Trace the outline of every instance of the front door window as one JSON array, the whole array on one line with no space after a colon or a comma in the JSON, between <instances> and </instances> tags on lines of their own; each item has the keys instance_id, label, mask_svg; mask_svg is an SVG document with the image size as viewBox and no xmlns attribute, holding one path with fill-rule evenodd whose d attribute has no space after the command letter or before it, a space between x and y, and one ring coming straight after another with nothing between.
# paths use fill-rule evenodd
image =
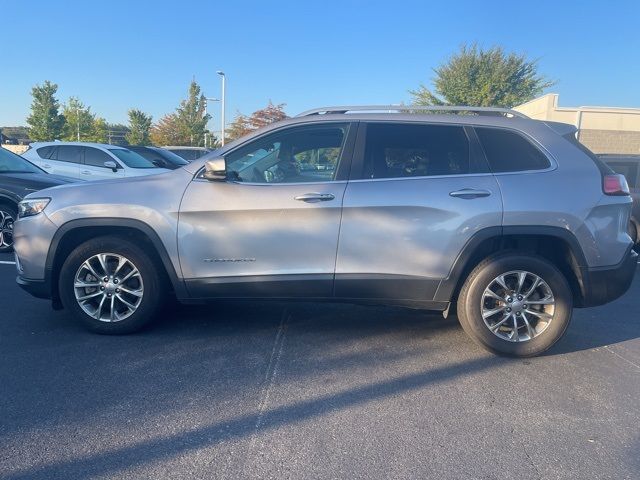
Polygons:
<instances>
[{"instance_id":1,"label":"front door window","mask_svg":"<svg viewBox=\"0 0 640 480\"><path fill-rule=\"evenodd\" d=\"M335 178L347 134L347 125L341 124L294 128L259 139L229 154L225 158L229 179L237 182L260 183L296 183L333 181Z\"/></svg>"}]
</instances>

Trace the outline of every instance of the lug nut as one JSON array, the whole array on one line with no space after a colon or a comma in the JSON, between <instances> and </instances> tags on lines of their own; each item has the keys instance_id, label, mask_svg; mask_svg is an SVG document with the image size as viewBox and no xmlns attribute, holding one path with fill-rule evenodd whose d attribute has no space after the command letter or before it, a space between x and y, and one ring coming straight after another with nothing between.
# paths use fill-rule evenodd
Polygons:
<instances>
[{"instance_id":1,"label":"lug nut","mask_svg":"<svg viewBox=\"0 0 640 480\"><path fill-rule=\"evenodd\" d=\"M107 295L107 297L111 298L109 297L113 296L109 293Z\"/></svg>"},{"instance_id":2,"label":"lug nut","mask_svg":"<svg viewBox=\"0 0 640 480\"><path fill-rule=\"evenodd\" d=\"M116 293L120 293L120 289L116 289L115 292Z\"/></svg>"},{"instance_id":3,"label":"lug nut","mask_svg":"<svg viewBox=\"0 0 640 480\"><path fill-rule=\"evenodd\" d=\"M109 278L108 277L104 277L103 281L106 283L107 281L108 283Z\"/></svg>"},{"instance_id":4,"label":"lug nut","mask_svg":"<svg viewBox=\"0 0 640 480\"><path fill-rule=\"evenodd\" d=\"M509 306L506 310L507 312L511 312L512 310Z\"/></svg>"},{"instance_id":5,"label":"lug nut","mask_svg":"<svg viewBox=\"0 0 640 480\"><path fill-rule=\"evenodd\" d=\"M517 298L520 302L523 298L522 295L518 295Z\"/></svg>"},{"instance_id":6,"label":"lug nut","mask_svg":"<svg viewBox=\"0 0 640 480\"><path fill-rule=\"evenodd\" d=\"M119 282L118 278L117 280L116 278L114 281L114 284L118 284Z\"/></svg>"},{"instance_id":7,"label":"lug nut","mask_svg":"<svg viewBox=\"0 0 640 480\"><path fill-rule=\"evenodd\" d=\"M520 316L521 314L520 310L519 312L518 310L516 313L517 316Z\"/></svg>"},{"instance_id":8,"label":"lug nut","mask_svg":"<svg viewBox=\"0 0 640 480\"><path fill-rule=\"evenodd\" d=\"M106 287L102 286L99 288L103 291L106 289L104 288Z\"/></svg>"},{"instance_id":9,"label":"lug nut","mask_svg":"<svg viewBox=\"0 0 640 480\"><path fill-rule=\"evenodd\" d=\"M524 304L523 307L525 309L529 308L528 307L528 305Z\"/></svg>"},{"instance_id":10,"label":"lug nut","mask_svg":"<svg viewBox=\"0 0 640 480\"><path fill-rule=\"evenodd\" d=\"M512 297L508 297L507 300L508 303L512 303L513 300Z\"/></svg>"}]
</instances>

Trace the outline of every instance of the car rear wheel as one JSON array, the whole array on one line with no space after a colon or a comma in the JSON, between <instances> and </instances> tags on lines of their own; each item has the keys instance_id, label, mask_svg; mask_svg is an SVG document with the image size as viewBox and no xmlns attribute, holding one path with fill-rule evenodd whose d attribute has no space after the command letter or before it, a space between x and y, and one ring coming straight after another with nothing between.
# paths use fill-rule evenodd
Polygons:
<instances>
[{"instance_id":1,"label":"car rear wheel","mask_svg":"<svg viewBox=\"0 0 640 480\"><path fill-rule=\"evenodd\" d=\"M530 255L502 254L485 259L471 272L460 293L457 306L458 317L463 328L470 337L485 348L497 354L520 357L535 356L545 351L557 342L565 332L571 319L573 298L570 288L563 274L552 264L543 258Z\"/></svg>"},{"instance_id":2,"label":"car rear wheel","mask_svg":"<svg viewBox=\"0 0 640 480\"><path fill-rule=\"evenodd\" d=\"M13 228L14 222L17 217L17 211L15 207L4 204L0 204L0 253L7 253L12 251L13 247Z\"/></svg>"},{"instance_id":3,"label":"car rear wheel","mask_svg":"<svg viewBox=\"0 0 640 480\"><path fill-rule=\"evenodd\" d=\"M63 303L86 327L95 332L105 334L118 334L129 333L139 330L153 319L161 303L165 289L161 276L152 259L139 247L126 239L118 237L100 237L84 243L76 248L68 257L61 270L59 284L60 295Z\"/></svg>"}]
</instances>

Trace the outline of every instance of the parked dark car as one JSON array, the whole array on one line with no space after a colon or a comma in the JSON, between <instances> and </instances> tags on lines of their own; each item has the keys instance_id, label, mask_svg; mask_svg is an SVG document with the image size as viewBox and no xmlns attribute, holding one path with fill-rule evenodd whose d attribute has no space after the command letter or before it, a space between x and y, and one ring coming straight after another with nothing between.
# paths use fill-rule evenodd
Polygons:
<instances>
[{"instance_id":1,"label":"parked dark car","mask_svg":"<svg viewBox=\"0 0 640 480\"><path fill-rule=\"evenodd\" d=\"M198 159L211 151L210 149L202 147L178 146L166 146L162 148L178 155L184 159L190 162Z\"/></svg>"},{"instance_id":2,"label":"parked dark car","mask_svg":"<svg viewBox=\"0 0 640 480\"><path fill-rule=\"evenodd\" d=\"M4 148L0 147L0 253L6 253L11 251L13 246L13 224L18 212L18 203L28 194L50 187L73 182L73 179L48 174L28 161Z\"/></svg>"},{"instance_id":3,"label":"parked dark car","mask_svg":"<svg viewBox=\"0 0 640 480\"><path fill-rule=\"evenodd\" d=\"M633 200L633 208L630 226L629 227L629 233L636 245L640 245L640 155L607 154L603 154L598 156L617 173L623 174L627 180Z\"/></svg>"},{"instance_id":4,"label":"parked dark car","mask_svg":"<svg viewBox=\"0 0 640 480\"><path fill-rule=\"evenodd\" d=\"M158 167L174 170L182 166L190 164L189 162L181 157L170 151L162 148L149 146L127 146L128 149L142 156L153 163Z\"/></svg>"}]
</instances>

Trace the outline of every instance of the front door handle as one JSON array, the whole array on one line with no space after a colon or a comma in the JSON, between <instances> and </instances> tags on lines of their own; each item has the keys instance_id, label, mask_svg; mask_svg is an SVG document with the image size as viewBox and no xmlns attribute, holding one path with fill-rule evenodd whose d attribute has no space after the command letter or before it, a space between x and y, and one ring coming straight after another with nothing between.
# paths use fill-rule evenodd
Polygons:
<instances>
[{"instance_id":1,"label":"front door handle","mask_svg":"<svg viewBox=\"0 0 640 480\"><path fill-rule=\"evenodd\" d=\"M86 175L91 175L91 172L87 170L84 170L80 172L81 174Z\"/></svg>"},{"instance_id":2,"label":"front door handle","mask_svg":"<svg viewBox=\"0 0 640 480\"><path fill-rule=\"evenodd\" d=\"M51 165L49 164L45 164L44 163L43 168L51 168Z\"/></svg>"},{"instance_id":3,"label":"front door handle","mask_svg":"<svg viewBox=\"0 0 640 480\"><path fill-rule=\"evenodd\" d=\"M485 197L490 196L492 192L488 190L478 189L465 188L460 190L450 192L449 195L453 197L465 199L471 199Z\"/></svg>"},{"instance_id":4,"label":"front door handle","mask_svg":"<svg viewBox=\"0 0 640 480\"><path fill-rule=\"evenodd\" d=\"M309 203L312 203L324 201L329 201L335 199L335 196L332 194L308 193L294 197L295 200L302 201Z\"/></svg>"}]
</instances>

